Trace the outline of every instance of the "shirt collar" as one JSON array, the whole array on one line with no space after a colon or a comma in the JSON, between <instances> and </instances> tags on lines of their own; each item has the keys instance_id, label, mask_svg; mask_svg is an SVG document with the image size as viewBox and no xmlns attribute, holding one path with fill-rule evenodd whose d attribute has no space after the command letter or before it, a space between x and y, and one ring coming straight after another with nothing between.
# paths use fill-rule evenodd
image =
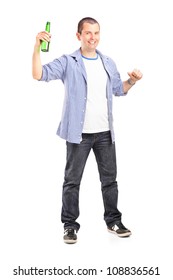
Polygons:
<instances>
[{"instance_id":1,"label":"shirt collar","mask_svg":"<svg viewBox=\"0 0 173 280\"><path fill-rule=\"evenodd\" d=\"M76 61L83 59L81 57L81 53L80 48L71 54L69 55L72 57L76 59ZM108 57L104 55L98 50L96 50L96 51L100 57L104 60L108 60Z\"/></svg>"}]
</instances>

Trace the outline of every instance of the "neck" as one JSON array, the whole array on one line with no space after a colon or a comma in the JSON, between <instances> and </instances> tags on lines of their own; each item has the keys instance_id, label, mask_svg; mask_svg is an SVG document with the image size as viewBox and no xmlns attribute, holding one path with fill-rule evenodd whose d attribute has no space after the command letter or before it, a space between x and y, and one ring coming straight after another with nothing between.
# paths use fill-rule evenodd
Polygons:
<instances>
[{"instance_id":1,"label":"neck","mask_svg":"<svg viewBox=\"0 0 173 280\"><path fill-rule=\"evenodd\" d=\"M96 50L90 51L90 52L86 50L82 50L81 48L81 54L86 57L91 58L95 58L97 55Z\"/></svg>"}]
</instances>

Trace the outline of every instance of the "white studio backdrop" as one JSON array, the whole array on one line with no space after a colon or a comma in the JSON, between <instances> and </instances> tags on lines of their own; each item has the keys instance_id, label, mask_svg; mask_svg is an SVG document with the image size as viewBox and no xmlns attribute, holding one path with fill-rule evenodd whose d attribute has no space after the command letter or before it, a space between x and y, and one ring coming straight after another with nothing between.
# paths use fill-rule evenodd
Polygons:
<instances>
[{"instance_id":1,"label":"white studio backdrop","mask_svg":"<svg viewBox=\"0 0 173 280\"><path fill-rule=\"evenodd\" d=\"M140 276L140 279L169 279L171 263L168 257L172 249L171 233L172 229L171 219L172 205L171 189L173 185L172 174L172 140L172 61L172 24L171 1L148 1L126 0L90 1L82 2L78 0L70 1L36 1L32 3L19 0L13 1L6 0L1 10L2 27L1 34L1 65L0 104L1 140L0 144L1 178L1 244L2 265L1 273L4 279L25 279L27 276L13 276L13 270L19 266L26 269L31 267L46 268L58 267L62 269L68 266L75 268L97 268L100 274L96 276L81 276L85 279L110 279L114 277L106 274L106 267L159 267L161 276ZM78 21L87 15L96 18L101 26L101 41L98 49L114 59L123 80L128 78L127 72L139 67L143 74L143 79L134 86L126 97L114 98L114 121L116 140L119 192L119 209L123 212L123 223L132 230L132 236L128 239L120 239L107 233L103 218L103 207L98 172L93 153L89 157L81 184L80 201L80 218L81 228L76 245L68 246L63 243L63 227L60 221L62 187L65 163L65 142L55 135L61 116L64 89L61 81L54 81L49 83L33 81L31 73L31 63L36 34L45 28L46 21L51 21L51 29L52 39L49 53L41 53L43 65L65 53L71 53L80 46L75 35ZM121 279L132 279L133 276L121 276ZM49 279L53 276L44 276L43 279Z\"/></svg>"}]
</instances>

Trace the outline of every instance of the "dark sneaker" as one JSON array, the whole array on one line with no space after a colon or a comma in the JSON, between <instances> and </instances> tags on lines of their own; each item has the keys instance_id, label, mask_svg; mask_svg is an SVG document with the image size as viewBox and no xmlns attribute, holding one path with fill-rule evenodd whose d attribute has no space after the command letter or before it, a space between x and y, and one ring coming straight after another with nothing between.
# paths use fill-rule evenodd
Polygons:
<instances>
[{"instance_id":1,"label":"dark sneaker","mask_svg":"<svg viewBox=\"0 0 173 280\"><path fill-rule=\"evenodd\" d=\"M75 229L67 228L69 229L65 229L64 234L64 242L68 244L73 244L77 242L77 233L76 235L77 231Z\"/></svg>"},{"instance_id":2,"label":"dark sneaker","mask_svg":"<svg viewBox=\"0 0 173 280\"><path fill-rule=\"evenodd\" d=\"M120 221L118 224L112 227L109 227L107 228L110 233L116 234L120 237L128 237L132 234L130 230L125 227Z\"/></svg>"}]
</instances>

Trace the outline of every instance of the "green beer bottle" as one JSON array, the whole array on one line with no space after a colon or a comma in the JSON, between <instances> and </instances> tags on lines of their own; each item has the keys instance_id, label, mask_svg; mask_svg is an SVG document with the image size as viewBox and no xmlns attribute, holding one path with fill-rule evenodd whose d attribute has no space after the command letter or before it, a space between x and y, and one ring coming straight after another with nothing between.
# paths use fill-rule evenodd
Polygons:
<instances>
[{"instance_id":1,"label":"green beer bottle","mask_svg":"<svg viewBox=\"0 0 173 280\"><path fill-rule=\"evenodd\" d=\"M49 50L49 46L50 42L44 41L42 41L41 46L41 51L46 52L50 51ZM45 31L50 32L50 22L47 22L46 24Z\"/></svg>"}]
</instances>

